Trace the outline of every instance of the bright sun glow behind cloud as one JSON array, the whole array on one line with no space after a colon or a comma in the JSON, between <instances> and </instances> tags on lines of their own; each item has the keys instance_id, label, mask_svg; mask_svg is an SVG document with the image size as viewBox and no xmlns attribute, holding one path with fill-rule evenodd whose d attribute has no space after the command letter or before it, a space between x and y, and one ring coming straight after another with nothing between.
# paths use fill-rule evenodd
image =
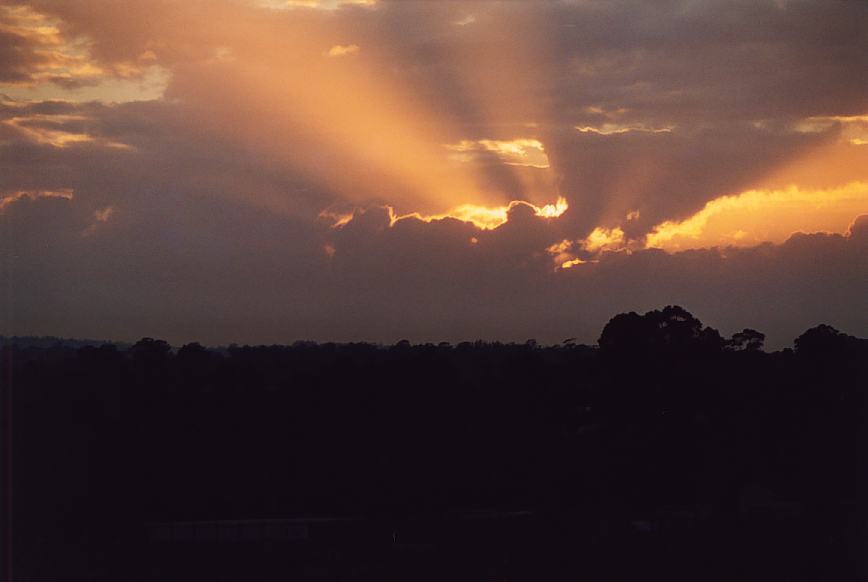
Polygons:
<instances>
[{"instance_id":1,"label":"bright sun glow behind cloud","mask_svg":"<svg viewBox=\"0 0 868 582\"><path fill-rule=\"evenodd\" d=\"M28 5L0 6L0 31L36 46L27 75L0 84L4 106L11 109L40 100L123 102L150 100L182 104L186 118L213 141L239 142L259 159L296 174L334 196L336 208L390 206L394 222L410 216L427 222L450 217L490 230L507 223L511 209L524 204L539 218L561 218L571 201L574 207L564 222L586 213L581 237L550 245L549 250L561 264L580 265L588 254L652 247L673 251L702 247L783 242L796 230L843 232L854 216L868 211L864 163L868 133L868 115L821 115L788 121L787 131L802 137L839 133L824 146L809 150L780 177L759 177L738 186L741 194L713 199L691 217L648 225L638 234L627 225L640 214L626 209L638 207L650 185L667 182L659 167L673 162L639 146L690 139L690 128L674 117L642 115L642 100L622 104L611 100L581 105L554 131L552 104L534 91L545 84L538 64L545 61L545 44L530 11L509 22L509 42L502 42L502 14L483 2L470 13L463 7L443 20L449 28L438 55L451 65L448 86L468 119L443 115L444 94L431 99L416 75L423 75L426 62L403 62L412 52L398 50L399 42L368 36L355 19L382 16L394 8L373 0L263 0L220 5L220 18L202 20L196 39L208 50L194 51L183 43L172 50L188 59L187 70L160 64L170 42L147 38L143 45L116 60L104 59L94 39L63 23L60 11L43 14ZM80 113L22 112L0 119L0 128L38 144L66 152L84 146L133 150L131 146L95 134L90 118ZM558 139L572 134L617 151L638 147L607 179L594 181L595 161L580 169L559 147ZM752 122L757 131L776 131L774 119ZM339 227L353 215L323 213ZM676 206L662 217L683 216L684 207ZM563 178L572 171L582 178L570 186ZM585 180L600 203L581 192ZM827 182L805 181L806 172ZM559 231L552 239L580 234ZM786 172L802 172L791 180Z\"/></svg>"},{"instance_id":2,"label":"bright sun glow behind cloud","mask_svg":"<svg viewBox=\"0 0 868 582\"><path fill-rule=\"evenodd\" d=\"M717 246L750 246L765 242L781 243L797 231L814 232L818 231L845 233L854 217L868 212L868 182L856 181L836 188L803 190L794 185L780 190L750 190L734 196L725 196L708 202L702 210L682 221L667 221L657 226L647 238L646 247L672 251Z\"/></svg>"},{"instance_id":3,"label":"bright sun glow behind cloud","mask_svg":"<svg viewBox=\"0 0 868 582\"><path fill-rule=\"evenodd\" d=\"M554 219L559 217L569 208L565 198L559 197L555 203L539 206L523 201L512 201L508 204L494 207L471 204L463 204L443 213L427 215L416 212L400 215L396 214L393 208L388 207L391 226L403 219L416 219L426 222L447 219L454 219L470 223L482 230L491 230L503 225L508 221L509 212L517 206L525 206L531 209L536 217L547 219ZM335 213L326 210L320 213L320 217L331 222L332 228L341 228L350 222L354 217L354 213Z\"/></svg>"},{"instance_id":4,"label":"bright sun glow behind cloud","mask_svg":"<svg viewBox=\"0 0 868 582\"><path fill-rule=\"evenodd\" d=\"M64 189L53 191L19 191L4 195L0 194L0 214L2 214L7 207L18 201L25 199L35 200L41 198L58 198L68 200L72 200L74 196L74 192L70 189Z\"/></svg>"}]
</instances>

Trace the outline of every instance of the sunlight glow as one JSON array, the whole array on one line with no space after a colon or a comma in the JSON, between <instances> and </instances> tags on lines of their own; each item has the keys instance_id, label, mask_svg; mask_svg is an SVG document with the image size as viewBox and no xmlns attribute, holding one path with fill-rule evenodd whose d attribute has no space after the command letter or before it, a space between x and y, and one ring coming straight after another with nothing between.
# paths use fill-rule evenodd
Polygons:
<instances>
[{"instance_id":1,"label":"sunlight glow","mask_svg":"<svg viewBox=\"0 0 868 582\"><path fill-rule=\"evenodd\" d=\"M490 152L496 154L500 160L509 165L526 166L544 169L549 167L549 161L543 145L539 140L532 138L519 138L511 140L494 140L484 139L476 141L468 140L463 140L455 144L448 144L444 146L447 150L457 153L452 158L461 161L469 161L475 158L479 152Z\"/></svg>"},{"instance_id":2,"label":"sunlight glow","mask_svg":"<svg viewBox=\"0 0 868 582\"><path fill-rule=\"evenodd\" d=\"M360 46L353 44L349 45L334 45L327 51L326 56L333 58L337 57L341 57L350 56L356 54L360 51Z\"/></svg>"},{"instance_id":3,"label":"sunlight glow","mask_svg":"<svg viewBox=\"0 0 868 582\"><path fill-rule=\"evenodd\" d=\"M36 143L50 145L57 148L65 148L72 145L90 142L101 146L122 149L130 149L129 145L118 142L98 138L86 133L63 130L63 123L87 121L88 117L77 115L63 115L35 114L33 115L12 117L2 121L0 123L16 130Z\"/></svg>"},{"instance_id":4,"label":"sunlight glow","mask_svg":"<svg viewBox=\"0 0 868 582\"><path fill-rule=\"evenodd\" d=\"M449 218L471 223L481 230L492 230L508 222L508 214L516 206L523 205L531 208L537 217L548 219L558 218L569 208L565 198L559 197L554 204L548 204L540 207L525 201L511 201L508 205L492 207L470 204L463 204L445 213L426 216L418 213L413 213L400 216L393 216L392 224L405 218L415 218L427 222Z\"/></svg>"},{"instance_id":5,"label":"sunlight glow","mask_svg":"<svg viewBox=\"0 0 868 582\"><path fill-rule=\"evenodd\" d=\"M357 53L352 44L335 44L335 40L354 38L351 28L334 23L329 15L308 14L295 24L286 16L282 26L263 25L257 19L232 24L232 33L244 43L222 43L232 49L233 61L202 70L187 88L191 116L218 139L243 139L262 157L334 192L353 207L387 203L404 212L438 213L464 203L488 203L497 193L480 193L478 170L454 163L441 145L454 130L431 110L428 103L417 95L417 88L395 76L382 74L380 62L391 57L383 46L360 47ZM256 202L281 208L294 202L273 194ZM296 27L297 34L287 34L287 22ZM287 136L291 136L297 147L287 147ZM194 106L201 101L211 104L209 109ZM223 40L224 30L209 31ZM236 80L230 87L224 82L228 75ZM323 59L324 50L336 57Z\"/></svg>"},{"instance_id":6,"label":"sunlight glow","mask_svg":"<svg viewBox=\"0 0 868 582\"><path fill-rule=\"evenodd\" d=\"M783 242L796 231L845 233L854 216L868 212L868 182L855 181L839 187L827 189L802 189L794 185L784 189L772 190L750 190L734 196L724 196L710 201L699 212L681 221L666 221L656 226L646 240L646 247L672 251L719 246L751 246L765 242Z\"/></svg>"},{"instance_id":7,"label":"sunlight glow","mask_svg":"<svg viewBox=\"0 0 868 582\"><path fill-rule=\"evenodd\" d=\"M72 189L63 189L51 191L46 190L30 191L18 191L5 196L0 196L0 214L2 214L7 207L20 200L25 199L35 200L41 198L59 198L69 200L73 199L74 193Z\"/></svg>"},{"instance_id":8,"label":"sunlight glow","mask_svg":"<svg viewBox=\"0 0 868 582\"><path fill-rule=\"evenodd\" d=\"M596 258L584 259L576 256L576 252L580 251L593 257L605 251L616 251L629 250L624 231L618 227L609 228L597 227L585 239L573 240L565 239L548 247L546 251L551 255L556 268L567 269L574 266L591 262L596 262Z\"/></svg>"},{"instance_id":9,"label":"sunlight glow","mask_svg":"<svg viewBox=\"0 0 868 582\"><path fill-rule=\"evenodd\" d=\"M377 5L377 0L263 0L261 3L262 6L273 9L287 9L302 8L324 10L335 10L344 6L354 6L373 7Z\"/></svg>"},{"instance_id":10,"label":"sunlight glow","mask_svg":"<svg viewBox=\"0 0 868 582\"><path fill-rule=\"evenodd\" d=\"M555 219L559 217L569 208L565 198L559 197L555 203L538 206L525 201L512 201L507 205L488 207L482 205L466 204L459 205L447 212L427 215L417 212L400 215L395 212L394 208L388 206L391 227L399 221L407 219L415 219L428 222L450 218L470 223L482 230L492 230L508 222L509 212L515 207L521 205L531 208L535 216L545 219ZM320 218L332 220L331 228L336 229L343 227L353 220L354 214L332 212L325 209L319 214ZM475 244L478 240L474 238L470 240Z\"/></svg>"},{"instance_id":11,"label":"sunlight glow","mask_svg":"<svg viewBox=\"0 0 868 582\"><path fill-rule=\"evenodd\" d=\"M625 242L625 233L621 228L617 227L609 229L597 227L590 234L587 238L580 242L581 246L586 250L590 252L595 252L603 250L614 250L622 248Z\"/></svg>"},{"instance_id":12,"label":"sunlight glow","mask_svg":"<svg viewBox=\"0 0 868 582\"><path fill-rule=\"evenodd\" d=\"M657 128L647 126L643 124L630 124L608 123L604 123L599 126L575 126L578 131L584 133L593 133L606 136L631 132L658 133L669 133L673 131L674 126L668 126Z\"/></svg>"},{"instance_id":13,"label":"sunlight glow","mask_svg":"<svg viewBox=\"0 0 868 582\"><path fill-rule=\"evenodd\" d=\"M568 269L578 265L587 263L587 261L578 258L574 258L576 259L567 260L561 263L560 266L561 269Z\"/></svg>"},{"instance_id":14,"label":"sunlight glow","mask_svg":"<svg viewBox=\"0 0 868 582\"><path fill-rule=\"evenodd\" d=\"M863 145L868 144L868 114L861 115L837 116L819 116L802 119L793 125L794 130L801 133L821 133L832 129L836 127L840 128L839 140L850 145Z\"/></svg>"},{"instance_id":15,"label":"sunlight glow","mask_svg":"<svg viewBox=\"0 0 868 582\"><path fill-rule=\"evenodd\" d=\"M561 241L553 244L546 249L547 252L553 256L554 263L561 268L568 268L576 264L581 264L574 261L579 261L571 251L575 242L568 239L565 239Z\"/></svg>"},{"instance_id":16,"label":"sunlight glow","mask_svg":"<svg viewBox=\"0 0 868 582\"><path fill-rule=\"evenodd\" d=\"M353 213L341 213L328 210L324 210L319 213L318 217L325 220L331 221L331 228L335 229L343 227L353 219L354 215Z\"/></svg>"},{"instance_id":17,"label":"sunlight glow","mask_svg":"<svg viewBox=\"0 0 868 582\"><path fill-rule=\"evenodd\" d=\"M108 206L97 210L93 213L93 220L89 226L82 231L81 235L85 237L93 235L101 225L107 223L114 213L114 206Z\"/></svg>"},{"instance_id":18,"label":"sunlight glow","mask_svg":"<svg viewBox=\"0 0 868 582\"><path fill-rule=\"evenodd\" d=\"M197 53L183 56L194 64L173 80L168 102L183 109L184 121L216 142L239 143L268 169L293 173L341 201L318 215L334 228L342 228L354 219L348 208L389 207L392 224L409 217L428 222L452 217L488 231L507 223L511 210L522 204L542 219L557 219L569 208L564 196L547 204L570 168L551 168L549 154L561 154L557 139L544 144L560 116L545 99L546 71L540 67L556 44L539 37L540 24L529 15L516 23L490 5L456 9L443 19L450 41L443 40L438 58L463 63L449 80L458 116L416 78L418 64L394 44L373 42L353 22L354 17L383 15L377 0L253 0L254 9L240 3L221 4L219 18L197 20ZM843 232L854 216L868 211L868 187L864 172L868 149L868 114L808 117L785 122L784 131L816 134L817 145L800 158L731 191L754 189L712 200L692 216L658 223L644 241L626 239L639 219L643 196L669 177L656 155L638 156L618 165L617 174L592 193L604 202L586 238L561 241L546 249L562 269L593 260L601 252L636 249L640 245L673 251L718 245L745 245L783 241L796 230ZM132 148L97 135L95 121L81 115L38 113L20 104L38 99L121 101L162 98L170 80L169 68L159 66L162 57L182 50L166 42L148 39L116 60L106 58L99 41L76 32L77 28L23 4L0 7L0 34L26 40L34 61L24 77L0 84L4 105L12 110L0 125L5 132L60 150L85 147ZM675 123L614 102L576 103L582 114L567 126L567 132L610 136L633 132L660 134L677 131ZM322 206L279 191L250 197L282 209L315 214ZM772 119L753 122L758 127L779 128ZM587 234L559 231L552 239Z\"/></svg>"}]
</instances>

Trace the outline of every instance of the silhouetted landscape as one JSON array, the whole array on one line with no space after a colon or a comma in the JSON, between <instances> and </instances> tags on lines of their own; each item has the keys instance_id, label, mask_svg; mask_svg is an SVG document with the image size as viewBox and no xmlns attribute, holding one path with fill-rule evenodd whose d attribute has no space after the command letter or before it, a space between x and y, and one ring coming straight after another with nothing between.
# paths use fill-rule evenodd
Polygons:
<instances>
[{"instance_id":1,"label":"silhouetted landscape","mask_svg":"<svg viewBox=\"0 0 868 582\"><path fill-rule=\"evenodd\" d=\"M789 350L763 352L763 333L748 329L727 339L680 307L615 316L602 331L597 346L485 343L396 345L296 343L290 346L234 346L210 349L194 343L177 348L147 337L133 346L6 337L2 350L7 492L6 558L14 560L15 580L640 580L865 580L866 568L866 441L868 343L821 324L804 332Z\"/></svg>"}]
</instances>

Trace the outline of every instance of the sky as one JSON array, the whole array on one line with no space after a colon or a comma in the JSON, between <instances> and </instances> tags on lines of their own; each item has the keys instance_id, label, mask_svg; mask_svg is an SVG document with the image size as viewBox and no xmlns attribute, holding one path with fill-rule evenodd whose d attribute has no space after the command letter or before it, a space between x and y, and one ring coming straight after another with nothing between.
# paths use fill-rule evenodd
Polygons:
<instances>
[{"instance_id":1,"label":"sky","mask_svg":"<svg viewBox=\"0 0 868 582\"><path fill-rule=\"evenodd\" d=\"M868 337L868 3L845 0L476 1L352 0L36 0L28 3L0 0L0 333L132 340L149 335L179 344L288 343L296 340L396 342L484 340L594 343L612 315L679 304L726 336L749 326L765 333L768 347L786 347L808 327L824 322L852 334Z\"/></svg>"}]
</instances>

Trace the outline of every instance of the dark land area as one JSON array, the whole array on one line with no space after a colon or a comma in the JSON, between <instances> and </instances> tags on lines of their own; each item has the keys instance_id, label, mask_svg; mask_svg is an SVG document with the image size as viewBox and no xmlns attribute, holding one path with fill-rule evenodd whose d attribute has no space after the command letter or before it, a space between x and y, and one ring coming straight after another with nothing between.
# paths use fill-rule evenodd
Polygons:
<instances>
[{"instance_id":1,"label":"dark land area","mask_svg":"<svg viewBox=\"0 0 868 582\"><path fill-rule=\"evenodd\" d=\"M427 345L312 344L208 349L194 343L175 349L160 340L144 339L129 347L7 338L2 348L4 576L15 581L497 580L764 580L865 580L868 575L868 409L868 343L820 324L797 338L792 349L766 354L762 334L748 329L727 340L679 307L617 316L603 329L598 346L477 343Z\"/></svg>"}]
</instances>

